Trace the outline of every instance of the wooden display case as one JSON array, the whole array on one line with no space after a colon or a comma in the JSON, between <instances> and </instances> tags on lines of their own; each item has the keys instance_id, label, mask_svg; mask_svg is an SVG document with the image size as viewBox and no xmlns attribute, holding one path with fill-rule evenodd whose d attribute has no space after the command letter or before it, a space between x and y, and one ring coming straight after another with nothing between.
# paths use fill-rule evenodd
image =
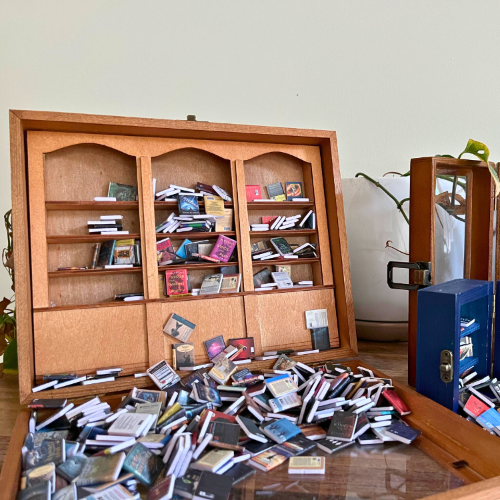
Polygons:
<instances>
[{"instance_id":1,"label":"wooden display case","mask_svg":"<svg viewBox=\"0 0 500 500\"><path fill-rule=\"evenodd\" d=\"M228 125L180 121L150 120L67 114L12 111L11 115L13 218L21 403L26 403L38 396L31 389L47 373L73 372L91 375L96 369L115 366L123 368L123 376L98 388L104 392L119 391L150 382L132 377L162 359L172 362L172 339L161 331L169 316L175 312L198 325L191 339L195 344L196 364L209 361L202 342L221 334L226 338L254 336L256 353L282 348L310 349L312 345L304 314L309 309L328 309L331 350L302 357L305 362L356 355L357 351L336 139L334 132ZM158 278L163 269L157 266L156 242L168 235L176 248L185 238L217 240L219 233L237 240L236 263L243 279L239 293L171 298L160 297ZM233 199L224 205L234 211L233 232L156 234L155 227L178 207L175 201L155 201L152 185L154 177L157 193L172 184L193 187L199 182L222 187ZM89 267L95 243L112 239L108 236L88 235L86 222L105 214L121 214L128 237L141 240L142 266L128 269L97 269L57 271L58 267ZM316 243L318 258L257 262L251 260L250 243L276 236L288 237L292 243ZM264 198L267 183L301 181L308 202L246 202L245 184L261 184ZM292 281L313 280L313 287L259 292L254 290L253 275L266 266L273 270L276 264L290 264ZM316 213L316 229L250 232L249 225L265 215L301 215L311 210ZM106 196L109 182L138 186L138 201L96 202L93 197ZM199 287L205 275L215 273L223 264L206 262L166 266L188 268L192 287ZM45 397L73 397L93 394L94 389L89 386L43 392ZM113 301L115 293L143 292L145 299L134 303ZM255 363L256 368L272 365L271 361Z\"/></svg>"},{"instance_id":2,"label":"wooden display case","mask_svg":"<svg viewBox=\"0 0 500 500\"><path fill-rule=\"evenodd\" d=\"M202 342L214 336L254 336L257 354L276 348L311 348L310 334L305 326L305 310L327 308L332 349L299 358L307 363L354 357L357 351L336 137L335 132L55 113L14 111L10 112L13 218L21 403L26 403L37 397L84 398L98 393L115 405L131 387L151 386L151 380L131 376L161 359L171 360L171 341L161 330L173 311L198 325L190 340L195 343L196 362L206 360ZM242 275L242 292L205 297L159 298L156 248L155 223L176 208L176 203L153 201L152 179L157 178L157 191L172 184L217 183L231 194L235 225L229 236L237 239L237 264ZM500 487L500 440L407 387L394 383L396 390L413 411L405 420L423 433L408 450L420 454L420 460L404 462L405 498L417 498L465 484L482 481L479 485L467 486L442 494L442 498L479 498L474 492L493 498ZM253 290L253 273L262 266L251 261L250 244L253 240L279 236L292 237L292 232L249 233L249 225L263 215L279 213L303 213L313 208L317 215L317 230L294 231L295 242L317 242L319 258L292 263L292 280L311 278L315 286L305 289L277 290L263 294ZM92 214L123 214L126 228L142 243L142 267L130 270L56 271L58 266L87 266L94 243L108 238L84 234L85 222ZM367 478L367 458L357 459L348 452L345 459L330 463L327 476L313 486L322 498L358 491L362 497L373 495L373 478ZM70 370L85 374L110 366L124 367L124 375L114 382L32 394L32 386L46 373ZM29 412L24 409L18 417L0 479L0 497L10 500L16 498L21 472L21 450L27 431ZM288 181L302 181L309 202L246 202L245 185ZM109 181L138 185L139 202L96 203L92 198L105 195ZM258 472L243 493L247 499L265 478L290 481L282 466L275 475ZM111 300L115 293L143 290L145 299L136 303L118 303ZM378 477L381 463L387 463L385 482L392 483L391 458L371 453ZM217 267L210 263L201 266L187 265L195 280ZM437 468L443 472L434 477L435 484L421 484L422 472ZM272 361L252 362L251 370L272 366ZM356 481L346 474L346 465L359 471ZM358 360L343 362L351 367L368 366ZM179 243L184 237L170 236ZM190 234L193 239L207 236Z\"/></svg>"}]
</instances>

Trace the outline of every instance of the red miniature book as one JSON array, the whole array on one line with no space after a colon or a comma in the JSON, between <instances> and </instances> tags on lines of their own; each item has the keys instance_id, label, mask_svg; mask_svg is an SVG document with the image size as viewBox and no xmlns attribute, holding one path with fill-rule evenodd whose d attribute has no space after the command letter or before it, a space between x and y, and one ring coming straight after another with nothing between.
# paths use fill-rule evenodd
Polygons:
<instances>
[{"instance_id":1,"label":"red miniature book","mask_svg":"<svg viewBox=\"0 0 500 500\"><path fill-rule=\"evenodd\" d=\"M271 225L277 218L277 216L262 216L261 221L262 219L262 224L267 224Z\"/></svg>"},{"instance_id":2,"label":"red miniature book","mask_svg":"<svg viewBox=\"0 0 500 500\"><path fill-rule=\"evenodd\" d=\"M484 403L474 395L471 395L468 400L464 408L464 411L474 418L476 419L483 413L490 409L490 407Z\"/></svg>"},{"instance_id":3,"label":"red miniature book","mask_svg":"<svg viewBox=\"0 0 500 500\"><path fill-rule=\"evenodd\" d=\"M166 270L165 275L165 279L167 291L167 296L185 295L189 293L188 288L188 282L187 278L188 274L187 269L176 269L174 270Z\"/></svg>"},{"instance_id":4,"label":"red miniature book","mask_svg":"<svg viewBox=\"0 0 500 500\"><path fill-rule=\"evenodd\" d=\"M407 415L411 413L411 409L404 402L396 393L394 390L387 390L382 392L382 394L385 398L395 409L400 415Z\"/></svg>"},{"instance_id":5,"label":"red miniature book","mask_svg":"<svg viewBox=\"0 0 500 500\"><path fill-rule=\"evenodd\" d=\"M246 191L246 195L247 201L248 202L254 201L256 199L260 199L262 198L261 193L261 187L258 185L246 185L245 187Z\"/></svg>"},{"instance_id":6,"label":"red miniature book","mask_svg":"<svg viewBox=\"0 0 500 500\"><path fill-rule=\"evenodd\" d=\"M237 347L239 343L245 345L246 349L240 352L236 357L232 359L234 361L246 359L252 359L255 357L254 342L254 337L244 337L246 338L232 339L228 339L228 344Z\"/></svg>"}]
</instances>

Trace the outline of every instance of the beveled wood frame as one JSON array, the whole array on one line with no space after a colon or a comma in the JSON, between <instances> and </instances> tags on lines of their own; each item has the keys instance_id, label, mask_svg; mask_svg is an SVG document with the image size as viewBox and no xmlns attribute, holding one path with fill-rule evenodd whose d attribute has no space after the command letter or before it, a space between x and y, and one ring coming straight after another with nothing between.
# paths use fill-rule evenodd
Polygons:
<instances>
[{"instance_id":1,"label":"beveled wood frame","mask_svg":"<svg viewBox=\"0 0 500 500\"><path fill-rule=\"evenodd\" d=\"M50 308L45 290L47 274L43 264L46 260L45 241L59 242L58 237L46 238L45 227L46 200L39 197L43 190L43 177L38 158L45 153L78 143L86 142L107 145L137 158L141 236L143 243L143 276L146 300L131 306L120 305L123 312L129 310L132 317L134 308L145 309L147 324L158 325L159 307L167 301L158 299L158 287L153 285L153 278L157 276L156 263L153 258L156 241L150 230L154 224L154 206L151 188L151 157L180 147L199 146L231 161L232 179L241 179L233 188L236 230L244 242L246 236L240 232L246 212L246 199L240 188L244 183L244 162L260 154L279 151L290 154L311 164L316 173L313 177L318 223L325 227L325 231L319 233L322 286L298 293L316 293L321 290L335 289L335 303L340 349L301 357L304 362L356 355L357 348L339 166L335 132L219 124L200 122L157 120L29 111L10 111L14 249L16 272L16 299L18 326L18 353L20 372L20 399L23 404L36 397L31 391L35 378L35 368L32 315L36 314L37 322L46 321L45 315L75 310L85 314L96 308L106 309L116 307L114 303ZM148 380L123 377L114 382L100 385L99 391L112 392L149 384ZM44 397L75 397L93 393L91 386L44 392ZM247 301L254 292L250 276L243 266L244 291L233 295ZM30 264L34 250L42 263L41 269ZM28 155L39 164L36 176L31 172L32 164L28 162ZM248 251L243 243L241 250L243 261L248 261ZM283 347L293 345L293 339L282 337ZM147 335L149 353L153 352L153 338ZM271 366L271 362L257 362L255 368ZM83 202L79 208L92 209L94 204ZM66 209L54 201L49 209ZM28 136L41 137L44 141L28 141ZM140 366L134 365L129 368L131 373ZM153 363L150 355L148 362L142 369ZM260 346L260 339L256 339L256 347ZM201 299L192 297L194 304Z\"/></svg>"}]
</instances>

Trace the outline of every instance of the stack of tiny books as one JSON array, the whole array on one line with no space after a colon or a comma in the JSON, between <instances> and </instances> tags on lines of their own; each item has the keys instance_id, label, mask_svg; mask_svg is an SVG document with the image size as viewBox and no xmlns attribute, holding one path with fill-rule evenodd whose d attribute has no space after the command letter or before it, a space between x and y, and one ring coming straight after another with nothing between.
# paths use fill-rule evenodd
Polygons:
<instances>
[{"instance_id":1,"label":"stack of tiny books","mask_svg":"<svg viewBox=\"0 0 500 500\"><path fill-rule=\"evenodd\" d=\"M293 230L316 229L316 219L315 214L311 209L304 215L299 214L292 216L261 216L261 223L254 223L250 224L250 231L258 231L289 230L293 232Z\"/></svg>"},{"instance_id":2,"label":"stack of tiny books","mask_svg":"<svg viewBox=\"0 0 500 500\"><path fill-rule=\"evenodd\" d=\"M148 500L169 499L175 496L197 499L229 499L232 487L260 471L268 472L288 461L288 474L325 474L325 457L350 446L385 444L392 441L409 444L421 434L406 424L403 417L411 411L398 396L390 380L377 377L368 369L358 367L358 374L339 364L328 364L312 367L298 362L287 368L290 358L281 358L282 371L266 369L254 374L246 368L228 375L215 369L229 358L220 352L212 358L214 368L194 371L181 380L166 362L162 361L147 371L159 390L133 389L115 409L97 396L77 406L64 400L36 400L31 406L33 410L23 449L22 464L23 475L19 499L98 498L102 500L144 498ZM48 418L39 419L36 411L41 408L53 408L56 412Z\"/></svg>"},{"instance_id":3,"label":"stack of tiny books","mask_svg":"<svg viewBox=\"0 0 500 500\"><path fill-rule=\"evenodd\" d=\"M99 220L93 220L87 222L89 234L93 234L108 235L112 236L117 235L122 235L129 234L129 231L123 231L123 215L101 215Z\"/></svg>"},{"instance_id":4,"label":"stack of tiny books","mask_svg":"<svg viewBox=\"0 0 500 500\"><path fill-rule=\"evenodd\" d=\"M296 182L285 182L286 194L281 182L276 182L265 186L269 199L262 199L261 185L246 185L246 196L247 202L258 202L281 201L308 202L310 198L305 198L303 193L302 182L294 181Z\"/></svg>"},{"instance_id":5,"label":"stack of tiny books","mask_svg":"<svg viewBox=\"0 0 500 500\"><path fill-rule=\"evenodd\" d=\"M317 258L316 245L311 243L305 243L301 245L288 243L286 239L282 237L270 238L269 242L271 246L265 241L261 241L251 244L251 252L252 260L257 261L263 261L281 259L283 259Z\"/></svg>"}]
</instances>

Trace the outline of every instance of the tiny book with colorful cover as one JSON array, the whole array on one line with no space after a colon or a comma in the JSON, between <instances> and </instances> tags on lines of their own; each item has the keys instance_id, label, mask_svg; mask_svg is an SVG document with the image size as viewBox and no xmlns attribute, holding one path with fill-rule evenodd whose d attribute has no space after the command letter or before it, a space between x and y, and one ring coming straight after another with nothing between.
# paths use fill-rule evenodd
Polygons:
<instances>
[{"instance_id":1,"label":"tiny book with colorful cover","mask_svg":"<svg viewBox=\"0 0 500 500\"><path fill-rule=\"evenodd\" d=\"M253 457L249 462L252 466L256 467L265 472L267 472L277 467L286 461L290 456L286 454L276 446L275 446Z\"/></svg>"},{"instance_id":2,"label":"tiny book with colorful cover","mask_svg":"<svg viewBox=\"0 0 500 500\"><path fill-rule=\"evenodd\" d=\"M112 197L116 198L116 201L137 201L138 193L138 187L134 186L110 182L108 189L108 197Z\"/></svg>"},{"instance_id":3,"label":"tiny book with colorful cover","mask_svg":"<svg viewBox=\"0 0 500 500\"><path fill-rule=\"evenodd\" d=\"M421 431L414 429L402 422L398 422L391 425L385 429L385 434L390 437L398 441L402 442L406 444L411 444L417 437L421 435ZM494 411L498 414L494 409Z\"/></svg>"},{"instance_id":4,"label":"tiny book with colorful cover","mask_svg":"<svg viewBox=\"0 0 500 500\"><path fill-rule=\"evenodd\" d=\"M97 262L96 267L100 268L106 265L112 265L114 256L114 249L116 244L116 240L109 240L104 242L100 245L99 256Z\"/></svg>"},{"instance_id":5,"label":"tiny book with colorful cover","mask_svg":"<svg viewBox=\"0 0 500 500\"><path fill-rule=\"evenodd\" d=\"M220 196L210 195L205 195L204 198L205 210L205 214L224 217L225 213L224 212L224 200Z\"/></svg>"},{"instance_id":6,"label":"tiny book with colorful cover","mask_svg":"<svg viewBox=\"0 0 500 500\"><path fill-rule=\"evenodd\" d=\"M255 200L256 199L260 199L262 198L261 193L261 186L259 185L247 185L245 186L246 196L247 202L251 202Z\"/></svg>"},{"instance_id":7,"label":"tiny book with colorful cover","mask_svg":"<svg viewBox=\"0 0 500 500\"><path fill-rule=\"evenodd\" d=\"M353 413L347 412L335 412L333 416L327 433L329 438L340 441L351 441L353 437L356 427L358 415Z\"/></svg>"},{"instance_id":8,"label":"tiny book with colorful cover","mask_svg":"<svg viewBox=\"0 0 500 500\"><path fill-rule=\"evenodd\" d=\"M178 194L178 207L180 215L198 215L199 211L198 198L195 196L184 194Z\"/></svg>"},{"instance_id":9,"label":"tiny book with colorful cover","mask_svg":"<svg viewBox=\"0 0 500 500\"><path fill-rule=\"evenodd\" d=\"M155 481L160 473L164 465L162 459L141 443L136 443L128 453L126 459L123 464L123 468L127 471L133 473L136 478L142 483L147 486L151 486Z\"/></svg>"},{"instance_id":10,"label":"tiny book with colorful cover","mask_svg":"<svg viewBox=\"0 0 500 500\"><path fill-rule=\"evenodd\" d=\"M265 422L259 429L267 436L279 444L283 443L287 441L301 433L301 429L286 418L280 418L282 419Z\"/></svg>"},{"instance_id":11,"label":"tiny book with colorful cover","mask_svg":"<svg viewBox=\"0 0 500 500\"><path fill-rule=\"evenodd\" d=\"M237 293L240 291L241 279L241 274L224 274L220 290L220 293Z\"/></svg>"},{"instance_id":12,"label":"tiny book with colorful cover","mask_svg":"<svg viewBox=\"0 0 500 500\"><path fill-rule=\"evenodd\" d=\"M178 343L172 345L173 353L173 361L174 369L178 370L182 367L191 367L195 365L194 344L186 342L187 343Z\"/></svg>"},{"instance_id":13,"label":"tiny book with colorful cover","mask_svg":"<svg viewBox=\"0 0 500 500\"><path fill-rule=\"evenodd\" d=\"M287 201L291 201L295 198L303 198L302 183L300 182L286 182L286 195Z\"/></svg>"},{"instance_id":14,"label":"tiny book with colorful cover","mask_svg":"<svg viewBox=\"0 0 500 500\"><path fill-rule=\"evenodd\" d=\"M411 410L402 399L398 396L394 390L386 390L381 393L387 401L392 405L399 414L403 416L411 413Z\"/></svg>"},{"instance_id":15,"label":"tiny book with colorful cover","mask_svg":"<svg viewBox=\"0 0 500 500\"><path fill-rule=\"evenodd\" d=\"M279 182L275 183L273 183L266 186L266 188L269 198L278 201L285 201L286 199L285 192L284 192L282 184Z\"/></svg>"},{"instance_id":16,"label":"tiny book with colorful cover","mask_svg":"<svg viewBox=\"0 0 500 500\"><path fill-rule=\"evenodd\" d=\"M190 322L184 318L174 313L173 313L165 325L163 331L167 334L182 342L187 342L196 325Z\"/></svg>"},{"instance_id":17,"label":"tiny book with colorful cover","mask_svg":"<svg viewBox=\"0 0 500 500\"><path fill-rule=\"evenodd\" d=\"M226 348L222 334L218 336L204 342L205 347L209 358L211 360Z\"/></svg>"},{"instance_id":18,"label":"tiny book with colorful cover","mask_svg":"<svg viewBox=\"0 0 500 500\"><path fill-rule=\"evenodd\" d=\"M76 481L76 486L85 486L116 481L120 473L126 457L125 453L121 452L114 454L95 457L89 457Z\"/></svg>"},{"instance_id":19,"label":"tiny book with colorful cover","mask_svg":"<svg viewBox=\"0 0 500 500\"><path fill-rule=\"evenodd\" d=\"M157 251L157 255L158 265L160 266L170 262L177 258L170 238L166 238L156 243Z\"/></svg>"},{"instance_id":20,"label":"tiny book with colorful cover","mask_svg":"<svg viewBox=\"0 0 500 500\"><path fill-rule=\"evenodd\" d=\"M179 247L176 252L176 254L179 258L183 259L187 259L186 246L187 245L191 243L192 243L189 239L185 239Z\"/></svg>"},{"instance_id":21,"label":"tiny book with colorful cover","mask_svg":"<svg viewBox=\"0 0 500 500\"><path fill-rule=\"evenodd\" d=\"M228 344L233 346L238 347L238 344L243 345L247 348L243 350L235 357L231 360L236 361L247 359L253 359L255 356L254 337L244 337L246 338L230 339L228 340Z\"/></svg>"},{"instance_id":22,"label":"tiny book with colorful cover","mask_svg":"<svg viewBox=\"0 0 500 500\"><path fill-rule=\"evenodd\" d=\"M210 254L210 257L219 261L224 262L228 262L233 252L236 247L237 242L234 240L223 235L219 235L219 236Z\"/></svg>"},{"instance_id":23,"label":"tiny book with colorful cover","mask_svg":"<svg viewBox=\"0 0 500 500\"><path fill-rule=\"evenodd\" d=\"M165 273L166 288L168 296L185 295L189 294L188 281L188 273L187 269L177 269L173 270L166 270Z\"/></svg>"}]
</instances>

